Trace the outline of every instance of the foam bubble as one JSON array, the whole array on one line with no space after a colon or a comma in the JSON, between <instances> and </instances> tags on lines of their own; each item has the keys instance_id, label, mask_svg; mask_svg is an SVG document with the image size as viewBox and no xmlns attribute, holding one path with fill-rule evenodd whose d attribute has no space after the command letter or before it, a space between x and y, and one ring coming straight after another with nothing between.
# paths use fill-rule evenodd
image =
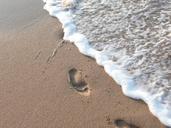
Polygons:
<instances>
[{"instance_id":1,"label":"foam bubble","mask_svg":"<svg viewBox=\"0 0 171 128\"><path fill-rule=\"evenodd\" d=\"M121 0L82 0L44 0L45 4L44 8L48 11L51 16L57 17L62 24L64 31L64 39L73 42L77 46L81 53L95 58L98 64L104 66L105 71L121 86L124 93L126 95L136 99L142 99L147 103L151 112L163 123L168 126L171 126L171 20L170 22L171 14L171 3L167 0L145 0L135 1L129 0L125 1Z\"/></svg>"}]
</instances>

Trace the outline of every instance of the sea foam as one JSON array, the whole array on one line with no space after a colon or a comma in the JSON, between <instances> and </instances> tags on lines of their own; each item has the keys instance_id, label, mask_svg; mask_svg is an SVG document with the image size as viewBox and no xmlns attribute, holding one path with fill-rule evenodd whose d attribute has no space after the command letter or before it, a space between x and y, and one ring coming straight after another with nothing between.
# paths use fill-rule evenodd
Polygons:
<instances>
[{"instance_id":1,"label":"sea foam","mask_svg":"<svg viewBox=\"0 0 171 128\"><path fill-rule=\"evenodd\" d=\"M142 99L147 103L151 112L163 123L168 126L171 126L171 0L98 0L44 0L45 4L44 8L48 11L51 16L58 18L61 23L64 30L64 39L73 42L78 48L81 53L95 58L97 63L103 66L106 72L121 86L124 93L126 95L136 99Z\"/></svg>"}]
</instances>

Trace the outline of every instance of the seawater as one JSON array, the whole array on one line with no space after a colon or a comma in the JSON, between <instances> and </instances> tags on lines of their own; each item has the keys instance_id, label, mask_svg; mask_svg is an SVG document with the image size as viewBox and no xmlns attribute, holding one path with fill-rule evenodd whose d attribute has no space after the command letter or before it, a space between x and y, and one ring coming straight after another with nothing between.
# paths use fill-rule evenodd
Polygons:
<instances>
[{"instance_id":1,"label":"seawater","mask_svg":"<svg viewBox=\"0 0 171 128\"><path fill-rule=\"evenodd\" d=\"M58 18L62 24L64 29L64 39L69 40L77 46L81 53L95 58L98 64L104 66L105 71L121 86L124 93L126 95L136 99L142 99L147 103L151 112L163 123L168 126L171 126L171 0L44 0L45 4L44 8L48 11L50 15Z\"/></svg>"}]
</instances>

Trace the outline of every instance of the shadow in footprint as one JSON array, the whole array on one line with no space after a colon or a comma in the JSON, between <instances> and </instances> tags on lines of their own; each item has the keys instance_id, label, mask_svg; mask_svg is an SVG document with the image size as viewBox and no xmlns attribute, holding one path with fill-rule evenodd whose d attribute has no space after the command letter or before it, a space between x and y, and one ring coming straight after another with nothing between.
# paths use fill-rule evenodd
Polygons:
<instances>
[{"instance_id":1,"label":"shadow in footprint","mask_svg":"<svg viewBox=\"0 0 171 128\"><path fill-rule=\"evenodd\" d=\"M117 120L115 120L114 123L116 127L117 128L140 128L132 124L130 124L123 120L119 119Z\"/></svg>"},{"instance_id":2,"label":"shadow in footprint","mask_svg":"<svg viewBox=\"0 0 171 128\"><path fill-rule=\"evenodd\" d=\"M69 70L68 73L68 80L72 88L74 89L81 94L88 96L90 93L90 91L87 83L84 79L82 73L83 72L74 68L73 68Z\"/></svg>"}]
</instances>

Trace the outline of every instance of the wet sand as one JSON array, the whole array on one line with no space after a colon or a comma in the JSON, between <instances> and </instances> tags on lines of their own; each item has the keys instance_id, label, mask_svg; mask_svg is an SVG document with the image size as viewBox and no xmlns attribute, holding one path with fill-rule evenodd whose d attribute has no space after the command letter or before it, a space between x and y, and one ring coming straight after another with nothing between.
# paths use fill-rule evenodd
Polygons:
<instances>
[{"instance_id":1,"label":"wet sand","mask_svg":"<svg viewBox=\"0 0 171 128\"><path fill-rule=\"evenodd\" d=\"M73 44L67 41L62 41L63 33L60 23L56 19L49 16L46 11L42 10L44 4L40 1L29 0L15 0L15 2L11 2L8 0L4 2L0 2L0 15L0 73L0 128L80 128L115 128L114 122L118 119L124 120L141 128L165 128L156 117L151 114L146 104L141 101L137 101L124 96L120 88L104 71L102 67L98 66L94 60L81 54ZM84 79L88 84L90 92L90 95L86 96L74 89L70 85L68 81L68 72L71 68L75 68L79 70L83 73Z\"/></svg>"}]
</instances>

